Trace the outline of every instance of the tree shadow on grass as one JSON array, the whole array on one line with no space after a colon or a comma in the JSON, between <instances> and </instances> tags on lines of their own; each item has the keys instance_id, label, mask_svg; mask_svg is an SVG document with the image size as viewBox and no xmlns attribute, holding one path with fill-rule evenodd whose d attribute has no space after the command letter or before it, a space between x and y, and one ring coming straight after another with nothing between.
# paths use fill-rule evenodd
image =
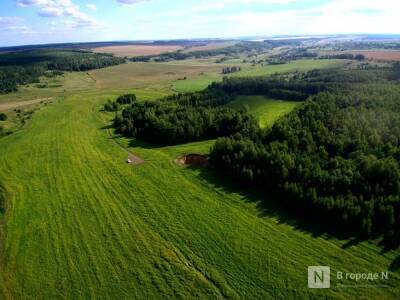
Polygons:
<instances>
[{"instance_id":1,"label":"tree shadow on grass","mask_svg":"<svg viewBox=\"0 0 400 300\"><path fill-rule=\"evenodd\" d=\"M392 271L399 271L400 269L400 255L396 257L392 262L389 267L389 270Z\"/></svg>"},{"instance_id":2,"label":"tree shadow on grass","mask_svg":"<svg viewBox=\"0 0 400 300\"><path fill-rule=\"evenodd\" d=\"M128 145L130 147L138 147L146 149L155 149L165 147L165 146L149 143L146 142L135 138L125 136L125 135L118 133L113 125L114 124L108 124L101 127L100 126L100 130L109 130L110 134L109 135L109 139L117 141L119 139L123 139L121 138L127 139L129 140Z\"/></svg>"},{"instance_id":3,"label":"tree shadow on grass","mask_svg":"<svg viewBox=\"0 0 400 300\"><path fill-rule=\"evenodd\" d=\"M164 148L167 146L159 145L155 144L146 142L145 141L134 138L130 138L129 143L129 147L139 147L145 149L157 149ZM122 137L124 136L119 136Z\"/></svg>"},{"instance_id":4,"label":"tree shadow on grass","mask_svg":"<svg viewBox=\"0 0 400 300\"><path fill-rule=\"evenodd\" d=\"M269 217L277 219L279 224L286 224L291 226L297 230L305 233L310 234L314 237L323 237L327 239L334 238L341 240L346 240L351 239L344 244L341 248L346 249L359 243L363 240L339 228L327 223L322 216L316 214L311 216L306 207L301 209L297 207L295 211L286 205L276 196L272 195L266 196L266 192L254 189L245 189L217 172L209 167L199 167L189 166L188 168L198 170L199 176L214 188L228 194L237 194L241 195L244 201L256 204L260 217Z\"/></svg>"},{"instance_id":5,"label":"tree shadow on grass","mask_svg":"<svg viewBox=\"0 0 400 300\"><path fill-rule=\"evenodd\" d=\"M355 246L359 244L359 243L363 240L357 237L356 237L354 238L353 238L348 241L344 244L342 246L343 249L347 249L353 246Z\"/></svg>"}]
</instances>

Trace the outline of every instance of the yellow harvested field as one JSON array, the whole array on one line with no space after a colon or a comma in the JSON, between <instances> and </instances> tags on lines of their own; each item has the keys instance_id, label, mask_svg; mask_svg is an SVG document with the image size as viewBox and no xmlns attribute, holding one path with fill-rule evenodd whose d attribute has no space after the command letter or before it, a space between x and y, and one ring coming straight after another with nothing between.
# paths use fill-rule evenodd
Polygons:
<instances>
[{"instance_id":1,"label":"yellow harvested field","mask_svg":"<svg viewBox=\"0 0 400 300\"><path fill-rule=\"evenodd\" d=\"M24 101L14 101L10 102L0 103L0 111L5 111L21 107L23 107L35 104L51 99L52 98L41 98L39 99L30 100Z\"/></svg>"},{"instance_id":2,"label":"yellow harvested field","mask_svg":"<svg viewBox=\"0 0 400 300\"><path fill-rule=\"evenodd\" d=\"M93 48L92 51L98 53L111 53L117 56L122 57L132 57L139 56L156 55L167 52L173 52L184 48L177 45L128 45L126 46L110 46Z\"/></svg>"},{"instance_id":3,"label":"yellow harvested field","mask_svg":"<svg viewBox=\"0 0 400 300\"><path fill-rule=\"evenodd\" d=\"M390 50L364 50L358 51L354 50L356 51L351 51L355 54L360 54L364 55L367 59L372 59L386 61L400 61L400 51Z\"/></svg>"}]
</instances>

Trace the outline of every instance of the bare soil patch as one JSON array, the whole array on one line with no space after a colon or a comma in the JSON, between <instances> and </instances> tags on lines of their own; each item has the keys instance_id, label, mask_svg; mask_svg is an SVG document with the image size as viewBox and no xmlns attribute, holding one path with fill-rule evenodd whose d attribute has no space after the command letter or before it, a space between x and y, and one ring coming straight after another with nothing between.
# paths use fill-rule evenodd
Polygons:
<instances>
[{"instance_id":1,"label":"bare soil patch","mask_svg":"<svg viewBox=\"0 0 400 300\"><path fill-rule=\"evenodd\" d=\"M126 162L131 165L140 165L144 163L144 160L143 160L139 157L131 153L130 154L129 152L128 157Z\"/></svg>"},{"instance_id":2,"label":"bare soil patch","mask_svg":"<svg viewBox=\"0 0 400 300\"><path fill-rule=\"evenodd\" d=\"M138 56L157 55L163 53L170 52L174 52L183 48L182 46L174 45L131 45L129 46L110 46L93 48L92 51L98 53L112 53L117 56L122 57L133 57Z\"/></svg>"},{"instance_id":3,"label":"bare soil patch","mask_svg":"<svg viewBox=\"0 0 400 300\"><path fill-rule=\"evenodd\" d=\"M207 166L208 164L208 158L206 155L194 154L187 154L176 159L175 162L180 165L185 166L185 165L198 166Z\"/></svg>"}]
</instances>

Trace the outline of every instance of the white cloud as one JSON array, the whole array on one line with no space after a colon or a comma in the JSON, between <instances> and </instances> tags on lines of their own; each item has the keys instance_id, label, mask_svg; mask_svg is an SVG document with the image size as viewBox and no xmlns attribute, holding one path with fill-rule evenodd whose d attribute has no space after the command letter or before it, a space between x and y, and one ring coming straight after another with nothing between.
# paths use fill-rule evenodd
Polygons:
<instances>
[{"instance_id":1,"label":"white cloud","mask_svg":"<svg viewBox=\"0 0 400 300\"><path fill-rule=\"evenodd\" d=\"M71 0L16 0L17 4L21 7L35 7L39 8L38 15L42 17L66 17L70 18L69 22L75 27L98 28L102 25L94 18L85 13L80 10L79 6L75 5Z\"/></svg>"},{"instance_id":2,"label":"white cloud","mask_svg":"<svg viewBox=\"0 0 400 300\"><path fill-rule=\"evenodd\" d=\"M288 4L296 1L288 0L221 0L217 2L205 1L187 10L174 10L165 14L170 17L184 17L187 24L185 28L191 27L191 32L202 32L209 26L216 28L221 36L268 35L313 34L367 33L397 33L400 26L400 18L397 14L400 10L400 0L387 0L378 2L374 0L332 0L325 4L315 5L310 8L294 9L289 6L276 11L267 11L268 7L262 11L256 11L250 6L241 6L241 12L237 13L229 12L224 10L226 5L231 4L271 3ZM213 10L219 10L217 14L207 14ZM214 35L212 29L208 36Z\"/></svg>"},{"instance_id":3,"label":"white cloud","mask_svg":"<svg viewBox=\"0 0 400 300\"><path fill-rule=\"evenodd\" d=\"M86 4L86 7L91 10L96 11L97 10L97 6L95 4L89 3L90 4Z\"/></svg>"},{"instance_id":4,"label":"white cloud","mask_svg":"<svg viewBox=\"0 0 400 300\"><path fill-rule=\"evenodd\" d=\"M63 15L63 9L56 7L44 7L38 12L39 16L44 17L58 17L62 15Z\"/></svg>"}]
</instances>

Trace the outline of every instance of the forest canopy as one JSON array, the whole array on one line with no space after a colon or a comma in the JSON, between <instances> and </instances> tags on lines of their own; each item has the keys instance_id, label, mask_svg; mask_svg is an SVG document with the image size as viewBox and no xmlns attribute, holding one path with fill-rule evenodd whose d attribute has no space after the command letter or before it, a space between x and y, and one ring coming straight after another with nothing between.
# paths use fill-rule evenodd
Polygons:
<instances>
[{"instance_id":1,"label":"forest canopy","mask_svg":"<svg viewBox=\"0 0 400 300\"><path fill-rule=\"evenodd\" d=\"M153 143L167 145L206 139L213 139L222 136L229 136L239 132L247 136L257 133L259 129L257 121L244 110L237 110L222 106L231 101L231 97L220 92L211 90L203 93L180 94L168 97L158 101L144 102L135 102L131 105L122 111L122 114L117 116L114 121L115 126L119 132L132 137L137 137Z\"/></svg>"}]
</instances>

